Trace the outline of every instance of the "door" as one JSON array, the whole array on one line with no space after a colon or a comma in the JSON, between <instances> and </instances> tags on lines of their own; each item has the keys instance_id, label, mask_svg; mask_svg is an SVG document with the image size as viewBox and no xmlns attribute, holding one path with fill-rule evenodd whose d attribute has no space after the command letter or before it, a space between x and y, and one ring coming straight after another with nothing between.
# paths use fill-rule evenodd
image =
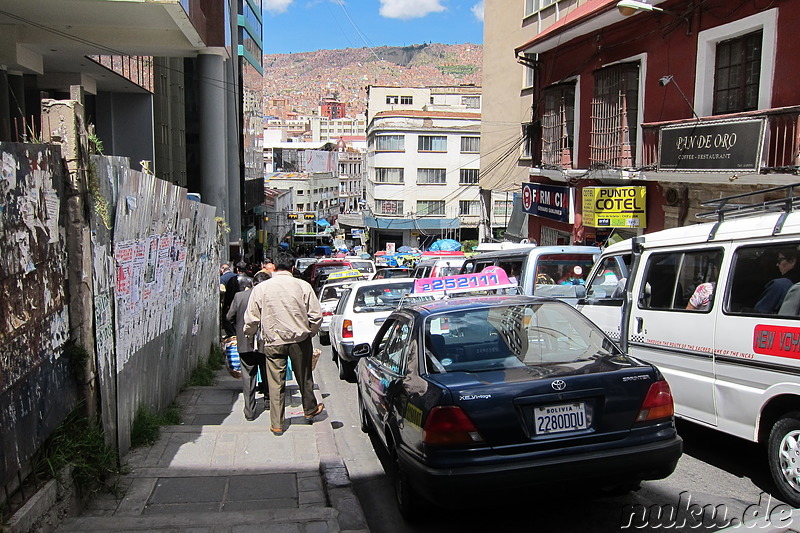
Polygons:
<instances>
[{"instance_id":1,"label":"door","mask_svg":"<svg viewBox=\"0 0 800 533\"><path fill-rule=\"evenodd\" d=\"M705 247L692 250L658 251L644 251L642 258L642 275L635 280L629 328L629 350L631 354L656 365L668 380L674 398L676 414L683 417L716 426L714 358L714 334L718 313L723 298L717 298L716 284L724 254L723 247Z\"/></svg>"},{"instance_id":2,"label":"door","mask_svg":"<svg viewBox=\"0 0 800 533\"><path fill-rule=\"evenodd\" d=\"M379 431L385 427L386 423L392 415L391 410L391 392L396 392L402 380L406 369L411 328L408 320L404 317L399 317L384 326L378 334L379 338L373 356L366 359L366 382L368 390L366 405L369 414Z\"/></svg>"}]
</instances>

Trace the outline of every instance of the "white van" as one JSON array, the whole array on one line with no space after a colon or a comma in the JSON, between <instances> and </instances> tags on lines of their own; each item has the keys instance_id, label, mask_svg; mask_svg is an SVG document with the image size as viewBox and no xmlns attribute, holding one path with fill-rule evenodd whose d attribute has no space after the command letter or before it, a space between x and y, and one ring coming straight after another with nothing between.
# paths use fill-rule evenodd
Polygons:
<instances>
[{"instance_id":1,"label":"white van","mask_svg":"<svg viewBox=\"0 0 800 533\"><path fill-rule=\"evenodd\" d=\"M782 500L800 508L800 305L800 212L773 213L727 219L724 208L717 222L660 231L608 246L591 272L585 288L586 293L576 306L633 356L655 364L667 378L674 396L676 416L767 446L770 469Z\"/></svg>"},{"instance_id":2,"label":"white van","mask_svg":"<svg viewBox=\"0 0 800 533\"><path fill-rule=\"evenodd\" d=\"M540 246L531 244L524 246L518 246L503 250L481 253L466 260L460 273L473 273L480 272L489 266L498 266L504 269L512 282L520 286L523 293L529 295L553 297L562 299L574 305L579 294L583 294L583 286L593 264L600 254L600 248L588 246Z\"/></svg>"}]
</instances>

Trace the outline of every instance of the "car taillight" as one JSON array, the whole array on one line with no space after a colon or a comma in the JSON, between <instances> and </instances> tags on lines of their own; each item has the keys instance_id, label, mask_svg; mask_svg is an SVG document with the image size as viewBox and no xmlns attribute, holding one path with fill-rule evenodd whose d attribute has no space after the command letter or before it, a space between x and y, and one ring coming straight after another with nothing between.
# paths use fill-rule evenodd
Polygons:
<instances>
[{"instance_id":1,"label":"car taillight","mask_svg":"<svg viewBox=\"0 0 800 533\"><path fill-rule=\"evenodd\" d=\"M670 388L666 380L661 380L653 383L650 387L637 416L635 422L642 422L655 420L674 416L674 406Z\"/></svg>"},{"instance_id":2,"label":"car taillight","mask_svg":"<svg viewBox=\"0 0 800 533\"><path fill-rule=\"evenodd\" d=\"M442 446L465 445L484 442L483 437L463 410L457 406L437 406L431 410L426 420L423 432L423 442L428 445Z\"/></svg>"},{"instance_id":3,"label":"car taillight","mask_svg":"<svg viewBox=\"0 0 800 533\"><path fill-rule=\"evenodd\" d=\"M352 338L353 336L353 332L352 321L350 320L344 320L342 326L342 337L345 338Z\"/></svg>"},{"instance_id":4,"label":"car taillight","mask_svg":"<svg viewBox=\"0 0 800 533\"><path fill-rule=\"evenodd\" d=\"M332 316L334 314L333 311L323 311L322 314L322 316Z\"/></svg>"}]
</instances>

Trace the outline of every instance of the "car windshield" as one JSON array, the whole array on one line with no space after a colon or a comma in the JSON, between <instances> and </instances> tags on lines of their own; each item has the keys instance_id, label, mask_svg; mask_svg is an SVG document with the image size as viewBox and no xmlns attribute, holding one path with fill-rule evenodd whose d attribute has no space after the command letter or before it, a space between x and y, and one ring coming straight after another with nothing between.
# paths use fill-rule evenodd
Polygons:
<instances>
[{"instance_id":1,"label":"car windshield","mask_svg":"<svg viewBox=\"0 0 800 533\"><path fill-rule=\"evenodd\" d=\"M413 280L406 283L398 283L382 285L372 285L358 288L356 292L353 307L354 313L364 313L393 310L398 306L404 295L410 292L413 286Z\"/></svg>"},{"instance_id":2,"label":"car windshield","mask_svg":"<svg viewBox=\"0 0 800 533\"><path fill-rule=\"evenodd\" d=\"M346 270L349 268L347 265L335 264L337 265L325 266L318 266L316 272L316 276L321 276L335 272Z\"/></svg>"},{"instance_id":3,"label":"car windshield","mask_svg":"<svg viewBox=\"0 0 800 533\"><path fill-rule=\"evenodd\" d=\"M335 299L339 299L345 290L346 290L347 286L341 285L343 286L327 286L322 288L320 295L320 301Z\"/></svg>"},{"instance_id":4,"label":"car windshield","mask_svg":"<svg viewBox=\"0 0 800 533\"><path fill-rule=\"evenodd\" d=\"M425 320L425 347L430 372L438 372L502 370L518 367L554 365L582 361L619 353L616 347L602 333L598 328L571 307L553 302L522 305L511 305L465 309L432 315Z\"/></svg>"},{"instance_id":5,"label":"car windshield","mask_svg":"<svg viewBox=\"0 0 800 533\"><path fill-rule=\"evenodd\" d=\"M351 260L350 262L353 268L357 269L364 273L370 273L374 272L374 268L372 263L368 261L363 261Z\"/></svg>"}]
</instances>

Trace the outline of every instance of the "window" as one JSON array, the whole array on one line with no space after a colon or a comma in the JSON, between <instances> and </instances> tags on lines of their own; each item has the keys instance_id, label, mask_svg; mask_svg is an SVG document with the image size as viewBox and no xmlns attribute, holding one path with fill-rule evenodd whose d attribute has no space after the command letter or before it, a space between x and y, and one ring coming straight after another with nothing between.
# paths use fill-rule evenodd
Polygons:
<instances>
[{"instance_id":1,"label":"window","mask_svg":"<svg viewBox=\"0 0 800 533\"><path fill-rule=\"evenodd\" d=\"M590 163L596 165L606 165L618 168L631 168L634 164L638 125L638 104L639 62L615 65L595 71L594 78L595 83L592 104L590 143Z\"/></svg>"},{"instance_id":2,"label":"window","mask_svg":"<svg viewBox=\"0 0 800 533\"><path fill-rule=\"evenodd\" d=\"M446 184L446 171L442 168L418 168L417 184Z\"/></svg>"},{"instance_id":3,"label":"window","mask_svg":"<svg viewBox=\"0 0 800 533\"><path fill-rule=\"evenodd\" d=\"M459 216L480 216L480 201L468 201L461 200L459 203Z\"/></svg>"},{"instance_id":4,"label":"window","mask_svg":"<svg viewBox=\"0 0 800 533\"><path fill-rule=\"evenodd\" d=\"M511 214L513 205L513 201L494 201L493 214L497 217L509 217Z\"/></svg>"},{"instance_id":5,"label":"window","mask_svg":"<svg viewBox=\"0 0 800 533\"><path fill-rule=\"evenodd\" d=\"M547 7L556 3L556 0L526 0L525 7L525 16L527 16L537 12Z\"/></svg>"},{"instance_id":6,"label":"window","mask_svg":"<svg viewBox=\"0 0 800 533\"><path fill-rule=\"evenodd\" d=\"M575 84L563 84L547 88L544 92L544 107L542 119L542 164L557 166L565 168L572 168L572 154L574 143L574 117L575 95Z\"/></svg>"},{"instance_id":7,"label":"window","mask_svg":"<svg viewBox=\"0 0 800 533\"><path fill-rule=\"evenodd\" d=\"M526 159L531 159L533 155L533 147L536 137L536 129L534 123L524 123L521 125L522 129L522 142L521 147L522 149L521 158Z\"/></svg>"},{"instance_id":8,"label":"window","mask_svg":"<svg viewBox=\"0 0 800 533\"><path fill-rule=\"evenodd\" d=\"M403 105L412 105L413 103L413 97L411 96L400 96L400 104Z\"/></svg>"},{"instance_id":9,"label":"window","mask_svg":"<svg viewBox=\"0 0 800 533\"><path fill-rule=\"evenodd\" d=\"M461 137L461 153L480 153L480 137Z\"/></svg>"},{"instance_id":10,"label":"window","mask_svg":"<svg viewBox=\"0 0 800 533\"><path fill-rule=\"evenodd\" d=\"M387 95L386 98L386 104L389 105L394 105L398 104L399 100L399 96L391 96Z\"/></svg>"},{"instance_id":11,"label":"window","mask_svg":"<svg viewBox=\"0 0 800 533\"><path fill-rule=\"evenodd\" d=\"M713 114L722 114L753 110L758 109L762 40L762 31L758 31L737 38L724 41L717 44L716 52Z\"/></svg>"},{"instance_id":12,"label":"window","mask_svg":"<svg viewBox=\"0 0 800 533\"><path fill-rule=\"evenodd\" d=\"M378 214L389 215L403 215L403 200L376 200L376 211Z\"/></svg>"},{"instance_id":13,"label":"window","mask_svg":"<svg viewBox=\"0 0 800 533\"><path fill-rule=\"evenodd\" d=\"M459 180L459 185L464 185L477 184L479 181L479 169L465 169L461 168L459 172L460 173Z\"/></svg>"},{"instance_id":14,"label":"window","mask_svg":"<svg viewBox=\"0 0 800 533\"><path fill-rule=\"evenodd\" d=\"M434 136L420 135L418 139L418 151L422 151L447 152L447 140L446 136Z\"/></svg>"},{"instance_id":15,"label":"window","mask_svg":"<svg viewBox=\"0 0 800 533\"><path fill-rule=\"evenodd\" d=\"M445 200L419 200L417 203L417 216L444 216L445 208Z\"/></svg>"},{"instance_id":16,"label":"window","mask_svg":"<svg viewBox=\"0 0 800 533\"><path fill-rule=\"evenodd\" d=\"M647 261L643 289L639 297L639 307L646 309L709 311L714 304L714 294L723 254L720 249L698 251L663 253L652 254ZM699 300L694 293L703 293Z\"/></svg>"},{"instance_id":17,"label":"window","mask_svg":"<svg viewBox=\"0 0 800 533\"><path fill-rule=\"evenodd\" d=\"M631 265L631 254L617 256L609 256L603 259L601 265L598 269L596 276L592 279L587 287L587 297L590 301L589 304L595 304L622 307L625 288L625 279Z\"/></svg>"},{"instance_id":18,"label":"window","mask_svg":"<svg viewBox=\"0 0 800 533\"><path fill-rule=\"evenodd\" d=\"M376 137L376 151L404 151L404 135L381 135Z\"/></svg>"},{"instance_id":19,"label":"window","mask_svg":"<svg viewBox=\"0 0 800 533\"><path fill-rule=\"evenodd\" d=\"M411 333L411 327L404 321L398 320L388 326L379 343L379 348L375 357L383 366L396 373L402 373L405 369L408 350Z\"/></svg>"},{"instance_id":20,"label":"window","mask_svg":"<svg viewBox=\"0 0 800 533\"><path fill-rule=\"evenodd\" d=\"M461 96L461 104L470 109L480 109L480 96Z\"/></svg>"},{"instance_id":21,"label":"window","mask_svg":"<svg viewBox=\"0 0 800 533\"><path fill-rule=\"evenodd\" d=\"M523 63L524 67L524 77L523 88L527 89L529 88L533 88L535 84L535 69L532 65L537 58L536 54L524 54L527 61Z\"/></svg>"},{"instance_id":22,"label":"window","mask_svg":"<svg viewBox=\"0 0 800 533\"><path fill-rule=\"evenodd\" d=\"M739 248L734 255L731 267L732 274L728 291L729 299L725 307L726 312L737 314L762 315L781 315L781 318L798 318L800 311L798 304L797 293L800 285L796 285L800 280L800 260L797 242L784 242L779 244L763 245Z\"/></svg>"},{"instance_id":23,"label":"window","mask_svg":"<svg viewBox=\"0 0 800 533\"><path fill-rule=\"evenodd\" d=\"M376 183L404 183L404 168L376 168Z\"/></svg>"}]
</instances>

